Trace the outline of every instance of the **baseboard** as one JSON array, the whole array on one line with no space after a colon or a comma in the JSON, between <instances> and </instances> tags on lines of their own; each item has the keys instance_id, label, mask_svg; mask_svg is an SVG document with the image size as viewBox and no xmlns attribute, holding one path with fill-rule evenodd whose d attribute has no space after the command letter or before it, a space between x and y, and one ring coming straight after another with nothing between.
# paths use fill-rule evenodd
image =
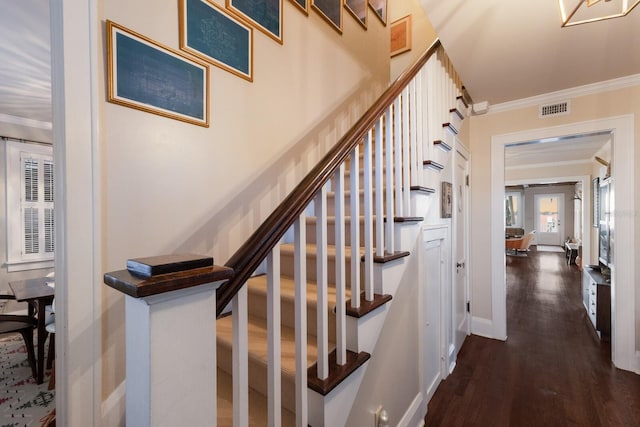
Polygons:
<instances>
[{"instance_id":1,"label":"baseboard","mask_svg":"<svg viewBox=\"0 0 640 427\"><path fill-rule=\"evenodd\" d=\"M126 385L124 380L118 386L102 403L102 426L109 427L125 427L126 390Z\"/></svg>"},{"instance_id":2,"label":"baseboard","mask_svg":"<svg viewBox=\"0 0 640 427\"><path fill-rule=\"evenodd\" d=\"M471 328L472 334L488 338L494 339L493 322L488 319L476 317L472 317Z\"/></svg>"},{"instance_id":3,"label":"baseboard","mask_svg":"<svg viewBox=\"0 0 640 427\"><path fill-rule=\"evenodd\" d=\"M636 351L635 356L635 372L636 374L640 375L640 351Z\"/></svg>"},{"instance_id":4,"label":"baseboard","mask_svg":"<svg viewBox=\"0 0 640 427\"><path fill-rule=\"evenodd\" d=\"M428 402L425 401L423 393L419 392L415 397L411 404L400 420L397 425L399 427L407 427L414 426L419 427L424 425L424 417L426 416L427 404Z\"/></svg>"}]
</instances>

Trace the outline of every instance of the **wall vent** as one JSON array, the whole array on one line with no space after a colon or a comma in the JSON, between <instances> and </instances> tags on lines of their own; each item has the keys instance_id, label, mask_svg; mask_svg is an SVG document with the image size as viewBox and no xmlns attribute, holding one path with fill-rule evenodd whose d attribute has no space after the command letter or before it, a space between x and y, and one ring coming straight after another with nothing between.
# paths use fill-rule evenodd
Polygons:
<instances>
[{"instance_id":1,"label":"wall vent","mask_svg":"<svg viewBox=\"0 0 640 427\"><path fill-rule=\"evenodd\" d=\"M551 104L540 105L539 112L539 118L554 116L564 115L569 114L570 110L570 105L569 101L565 101L561 102Z\"/></svg>"}]
</instances>

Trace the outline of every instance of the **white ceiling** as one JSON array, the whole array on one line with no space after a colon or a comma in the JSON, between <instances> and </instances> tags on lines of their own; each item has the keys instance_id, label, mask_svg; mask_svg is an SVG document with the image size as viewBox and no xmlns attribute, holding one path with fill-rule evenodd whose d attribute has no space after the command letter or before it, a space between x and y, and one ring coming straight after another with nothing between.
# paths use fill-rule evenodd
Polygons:
<instances>
[{"instance_id":1,"label":"white ceiling","mask_svg":"<svg viewBox=\"0 0 640 427\"><path fill-rule=\"evenodd\" d=\"M443 45L474 102L488 101L491 105L640 73L640 6L624 17L561 29L560 7L557 0L420 0ZM600 2L590 8L607 7L606 2ZM566 3L576 4L578 0L565 0Z\"/></svg>"},{"instance_id":2,"label":"white ceiling","mask_svg":"<svg viewBox=\"0 0 640 427\"><path fill-rule=\"evenodd\" d=\"M52 119L51 104L49 0L0 0L0 69L0 121L16 125L24 124L42 128L50 124Z\"/></svg>"}]
</instances>

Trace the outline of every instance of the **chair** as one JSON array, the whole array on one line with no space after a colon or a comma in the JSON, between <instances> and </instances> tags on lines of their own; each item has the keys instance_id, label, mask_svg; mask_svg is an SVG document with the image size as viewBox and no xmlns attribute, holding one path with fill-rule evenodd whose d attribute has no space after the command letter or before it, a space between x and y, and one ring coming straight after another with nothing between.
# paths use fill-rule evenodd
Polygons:
<instances>
[{"instance_id":1,"label":"chair","mask_svg":"<svg viewBox=\"0 0 640 427\"><path fill-rule=\"evenodd\" d=\"M526 254L530 246L535 235L535 230L534 230L520 238L506 239L505 241L505 245L508 255L510 250L512 254L518 254L519 252L523 252Z\"/></svg>"},{"instance_id":2,"label":"chair","mask_svg":"<svg viewBox=\"0 0 640 427\"><path fill-rule=\"evenodd\" d=\"M0 314L0 334L16 333L19 332L22 336L26 344L28 359L34 378L37 378L35 355L33 339L33 331L36 324L35 319L25 315ZM0 295L0 300L10 300L15 299L14 295Z\"/></svg>"}]
</instances>

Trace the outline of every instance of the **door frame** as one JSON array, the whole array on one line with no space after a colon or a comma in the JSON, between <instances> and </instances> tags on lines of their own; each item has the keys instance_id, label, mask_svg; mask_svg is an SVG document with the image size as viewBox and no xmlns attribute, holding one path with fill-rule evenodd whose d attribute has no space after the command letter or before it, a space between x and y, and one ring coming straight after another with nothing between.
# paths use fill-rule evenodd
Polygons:
<instances>
[{"instance_id":1,"label":"door frame","mask_svg":"<svg viewBox=\"0 0 640 427\"><path fill-rule=\"evenodd\" d=\"M502 214L505 190L504 151L505 146L521 142L605 132L611 132L613 138L612 181L626 183L616 187L617 194L612 202L614 207L614 218L617 230L614 245L617 260L612 271L612 361L618 368L640 373L640 359L635 350L636 335L635 312L635 280L627 280L635 277L635 219L634 142L634 114L617 116L544 128L532 129L511 133L492 136L491 147L491 238L492 318L490 327L493 338L507 340L505 255L504 250L504 215ZM589 224L584 215L591 209L583 209L583 224Z\"/></svg>"},{"instance_id":2,"label":"door frame","mask_svg":"<svg viewBox=\"0 0 640 427\"><path fill-rule=\"evenodd\" d=\"M466 262L465 291L467 297L467 301L471 304L470 280L471 265L471 261L469 256L470 250L469 240L470 230L469 226L470 222L470 214L469 210L470 204L471 180L467 186L463 183L465 190L463 203L466 208L464 211L464 225L466 237L463 250ZM457 209L453 208L452 224L451 257L451 281L452 289L455 285L457 276L456 266L457 260ZM471 172L471 155L469 150L461 142L458 138L456 138L453 162L454 164L452 177L453 187L455 189L457 185L455 167L457 154L461 155L467 161L466 176L470 178ZM452 320L452 329L454 344L457 327L455 320L454 299L453 297L451 302ZM467 324L466 336L470 335L471 331L471 312L466 310ZM457 193L454 189L454 205L457 206ZM461 348L456 348L456 357L458 352Z\"/></svg>"},{"instance_id":3,"label":"door frame","mask_svg":"<svg viewBox=\"0 0 640 427\"><path fill-rule=\"evenodd\" d=\"M538 226L539 217L538 206L539 200L545 197L558 197L558 217L559 221L558 228L558 245L562 247L562 239L565 229L564 220L566 215L565 208L565 194L561 193L540 193L538 194L533 194L534 203L534 228L536 232L534 239L536 244L541 244L539 238L542 233L547 234L557 234L555 233L547 233L542 231ZM549 243L541 243L546 245Z\"/></svg>"}]
</instances>

